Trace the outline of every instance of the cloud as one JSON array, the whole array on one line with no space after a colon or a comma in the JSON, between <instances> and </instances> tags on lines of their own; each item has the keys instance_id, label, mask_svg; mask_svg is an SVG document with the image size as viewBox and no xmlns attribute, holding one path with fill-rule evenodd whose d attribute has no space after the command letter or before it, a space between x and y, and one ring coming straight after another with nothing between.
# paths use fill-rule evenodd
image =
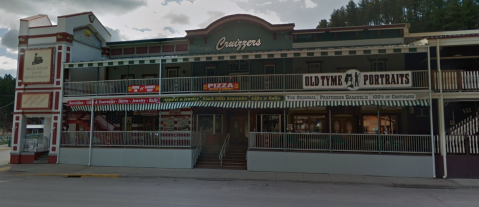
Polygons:
<instances>
[{"instance_id":1,"label":"cloud","mask_svg":"<svg viewBox=\"0 0 479 207\"><path fill-rule=\"evenodd\" d=\"M141 29L135 28L131 28L134 30L142 32L149 31L151 31L151 29L147 28Z\"/></svg>"},{"instance_id":2,"label":"cloud","mask_svg":"<svg viewBox=\"0 0 479 207\"><path fill-rule=\"evenodd\" d=\"M307 29L316 28L320 19L329 19L333 9L336 9L347 4L349 0L282 0L276 1L272 4L268 4L273 0L264 0L244 1L234 0L235 3L241 8L251 13L256 13L270 15L274 13L277 14L281 21L287 23L295 23L295 29ZM323 5L319 7L318 5Z\"/></svg>"},{"instance_id":3,"label":"cloud","mask_svg":"<svg viewBox=\"0 0 479 207\"><path fill-rule=\"evenodd\" d=\"M170 13L163 18L168 19L170 19L170 23L173 24L184 24L182 25L190 24L190 21L189 17L184 14L174 14L170 12Z\"/></svg>"},{"instance_id":4,"label":"cloud","mask_svg":"<svg viewBox=\"0 0 479 207\"><path fill-rule=\"evenodd\" d=\"M172 34L177 33L179 32L177 31L171 27L169 26L165 27L164 26L164 31L168 31Z\"/></svg>"},{"instance_id":5,"label":"cloud","mask_svg":"<svg viewBox=\"0 0 479 207\"><path fill-rule=\"evenodd\" d=\"M220 11L208 11L207 13L209 16L209 18L204 22L199 25L201 28L205 28L206 27L213 22L222 17L225 16L225 13Z\"/></svg>"},{"instance_id":6,"label":"cloud","mask_svg":"<svg viewBox=\"0 0 479 207\"><path fill-rule=\"evenodd\" d=\"M305 0L306 9L307 8L313 8L318 7L316 6L318 5L310 0Z\"/></svg>"},{"instance_id":7,"label":"cloud","mask_svg":"<svg viewBox=\"0 0 479 207\"><path fill-rule=\"evenodd\" d=\"M123 35L121 33L119 29L113 29L109 27L105 27L111 35L111 40L112 42L119 41L123 41L128 39Z\"/></svg>"},{"instance_id":8,"label":"cloud","mask_svg":"<svg viewBox=\"0 0 479 207\"><path fill-rule=\"evenodd\" d=\"M0 76L4 76L6 74L10 74L15 77L16 77L17 64L17 60L4 56L0 56Z\"/></svg>"},{"instance_id":9,"label":"cloud","mask_svg":"<svg viewBox=\"0 0 479 207\"><path fill-rule=\"evenodd\" d=\"M1 37L6 34L9 30L9 28L0 28L0 37Z\"/></svg>"},{"instance_id":10,"label":"cloud","mask_svg":"<svg viewBox=\"0 0 479 207\"><path fill-rule=\"evenodd\" d=\"M0 45L10 49L16 51L18 47L18 39L19 31L16 29L10 29L2 36L1 37L0 41Z\"/></svg>"},{"instance_id":11,"label":"cloud","mask_svg":"<svg viewBox=\"0 0 479 207\"><path fill-rule=\"evenodd\" d=\"M175 3L181 4L181 2L185 1L183 0L165 0L165 2L161 4L164 6L165 6L172 2L177 2ZM196 0L186 0L192 3Z\"/></svg>"}]
</instances>

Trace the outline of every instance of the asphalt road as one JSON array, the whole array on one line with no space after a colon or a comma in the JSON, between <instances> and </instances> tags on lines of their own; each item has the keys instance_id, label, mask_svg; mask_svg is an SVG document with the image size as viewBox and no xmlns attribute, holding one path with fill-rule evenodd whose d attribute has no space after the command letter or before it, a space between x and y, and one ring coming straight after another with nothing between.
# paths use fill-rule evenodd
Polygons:
<instances>
[{"instance_id":1,"label":"asphalt road","mask_svg":"<svg viewBox=\"0 0 479 207\"><path fill-rule=\"evenodd\" d=\"M10 160L10 148L5 145L0 145L0 166L6 164L8 164Z\"/></svg>"},{"instance_id":2,"label":"asphalt road","mask_svg":"<svg viewBox=\"0 0 479 207\"><path fill-rule=\"evenodd\" d=\"M85 206L91 207L148 206L205 206L225 206L230 207L261 206L272 206L276 207L289 206L417 206L458 206L463 207L479 205L479 189L433 189L397 188L373 185L343 185L297 182L251 181L227 181L182 179L152 178L76 178L50 177L30 177L22 175L17 175L11 172L0 172L0 207L35 207L40 206L44 207Z\"/></svg>"}]
</instances>

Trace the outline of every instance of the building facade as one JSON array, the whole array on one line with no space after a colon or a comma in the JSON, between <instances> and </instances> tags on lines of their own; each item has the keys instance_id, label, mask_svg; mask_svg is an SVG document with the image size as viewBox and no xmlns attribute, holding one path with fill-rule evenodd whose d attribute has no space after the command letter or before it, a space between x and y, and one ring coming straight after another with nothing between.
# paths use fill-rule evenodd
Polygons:
<instances>
[{"instance_id":1,"label":"building facade","mask_svg":"<svg viewBox=\"0 0 479 207\"><path fill-rule=\"evenodd\" d=\"M58 17L58 25L51 25L48 17L40 15L22 19L19 40L19 64L14 123L14 139L10 163L31 163L42 153L48 155L50 163L80 164L84 165L183 168L205 167L243 169L254 171L302 172L415 177L448 177L478 177L479 170L472 167L478 163L478 81L479 30L409 34L409 24L294 30L294 24L272 24L255 16L240 14L223 17L203 29L186 31L186 37L110 42L111 35L91 12ZM30 117L44 117L43 138L29 138L26 134L26 120ZM465 161L460 165L447 165L448 161L454 163Z\"/></svg>"}]
</instances>

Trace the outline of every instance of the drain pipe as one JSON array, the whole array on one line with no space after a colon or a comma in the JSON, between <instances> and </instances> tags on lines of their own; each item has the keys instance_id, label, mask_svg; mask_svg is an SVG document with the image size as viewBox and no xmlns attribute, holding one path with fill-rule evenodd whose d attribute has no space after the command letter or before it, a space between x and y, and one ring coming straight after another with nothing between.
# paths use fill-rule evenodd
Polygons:
<instances>
[{"instance_id":1,"label":"drain pipe","mask_svg":"<svg viewBox=\"0 0 479 207\"><path fill-rule=\"evenodd\" d=\"M444 105L443 92L442 77L442 73L440 65L440 54L439 43L439 39L436 39L436 53L437 59L436 57L437 64L437 68L439 76L439 79L440 97L438 106L439 110L439 120L440 138L441 148L443 159L443 168L444 174L443 178L446 179L448 174L447 173L447 158L446 160L447 153L446 148L445 131L444 126L445 128L444 117Z\"/></svg>"}]
</instances>

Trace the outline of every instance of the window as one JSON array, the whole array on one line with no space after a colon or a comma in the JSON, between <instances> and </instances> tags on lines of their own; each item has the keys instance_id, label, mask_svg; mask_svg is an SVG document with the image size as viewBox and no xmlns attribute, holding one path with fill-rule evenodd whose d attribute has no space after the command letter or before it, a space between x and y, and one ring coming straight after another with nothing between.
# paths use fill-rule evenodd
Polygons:
<instances>
[{"instance_id":1,"label":"window","mask_svg":"<svg viewBox=\"0 0 479 207\"><path fill-rule=\"evenodd\" d=\"M264 67L264 73L267 74L275 74L275 65L273 64L265 64Z\"/></svg>"},{"instance_id":2,"label":"window","mask_svg":"<svg viewBox=\"0 0 479 207\"><path fill-rule=\"evenodd\" d=\"M325 121L326 120L324 115L317 116L301 115L296 115L298 116L294 116L294 132L307 133L319 133L326 132Z\"/></svg>"},{"instance_id":3,"label":"window","mask_svg":"<svg viewBox=\"0 0 479 207\"><path fill-rule=\"evenodd\" d=\"M121 79L134 79L134 75L132 74L128 74L130 75L121 75Z\"/></svg>"},{"instance_id":4,"label":"window","mask_svg":"<svg viewBox=\"0 0 479 207\"><path fill-rule=\"evenodd\" d=\"M369 134L376 134L378 133L378 129L380 130L381 134L397 134L399 129L398 124L398 117L394 115L392 116L386 115L384 116L380 116L380 120L378 120L378 116L363 116L363 132ZM380 121L380 124L377 122Z\"/></svg>"},{"instance_id":5,"label":"window","mask_svg":"<svg viewBox=\"0 0 479 207\"><path fill-rule=\"evenodd\" d=\"M249 65L249 63L245 61L234 61L229 63L229 71L232 72L239 72L244 71L242 72L248 71Z\"/></svg>"},{"instance_id":6,"label":"window","mask_svg":"<svg viewBox=\"0 0 479 207\"><path fill-rule=\"evenodd\" d=\"M268 115L257 115L257 128L258 128L260 132L279 132L283 131L282 115L276 114L270 114L272 115L266 114Z\"/></svg>"},{"instance_id":7,"label":"window","mask_svg":"<svg viewBox=\"0 0 479 207\"><path fill-rule=\"evenodd\" d=\"M143 77L143 79L156 79L157 77L157 75L153 74L144 74Z\"/></svg>"},{"instance_id":8,"label":"window","mask_svg":"<svg viewBox=\"0 0 479 207\"><path fill-rule=\"evenodd\" d=\"M308 62L308 73L321 73L322 71L322 62Z\"/></svg>"},{"instance_id":9,"label":"window","mask_svg":"<svg viewBox=\"0 0 479 207\"><path fill-rule=\"evenodd\" d=\"M371 70L374 71L385 71L386 69L386 62L384 61L371 61Z\"/></svg>"},{"instance_id":10,"label":"window","mask_svg":"<svg viewBox=\"0 0 479 207\"><path fill-rule=\"evenodd\" d=\"M222 132L222 125L223 121L222 116L221 114L200 114L202 115L197 115L193 118L197 119L195 123L198 125L194 128L198 131L211 134L221 134Z\"/></svg>"},{"instance_id":11,"label":"window","mask_svg":"<svg viewBox=\"0 0 479 207\"><path fill-rule=\"evenodd\" d=\"M206 67L206 76L215 76L215 67L209 66L210 67Z\"/></svg>"},{"instance_id":12,"label":"window","mask_svg":"<svg viewBox=\"0 0 479 207\"><path fill-rule=\"evenodd\" d=\"M167 68L167 76L170 78L174 77L178 77L178 68Z\"/></svg>"}]
</instances>

